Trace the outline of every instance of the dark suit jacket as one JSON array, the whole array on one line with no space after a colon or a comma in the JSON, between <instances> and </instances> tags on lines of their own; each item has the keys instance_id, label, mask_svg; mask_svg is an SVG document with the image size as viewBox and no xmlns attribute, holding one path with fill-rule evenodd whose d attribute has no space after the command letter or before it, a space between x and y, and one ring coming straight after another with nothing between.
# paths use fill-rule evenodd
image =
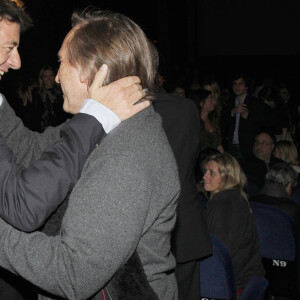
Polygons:
<instances>
[{"instance_id":1,"label":"dark suit jacket","mask_svg":"<svg viewBox=\"0 0 300 300\"><path fill-rule=\"evenodd\" d=\"M254 97L250 95L247 95L244 101L248 108L249 113L247 119L245 119L240 116L238 136L239 136L239 141L241 152L243 157L247 157L252 154L252 149L255 136L264 128L264 122L263 117L264 107L259 100ZM223 142L226 151L232 143L233 139L234 132L236 120L236 115L231 116L231 111L235 106L235 97L230 101L228 106L224 106L221 115L221 128L223 135Z\"/></svg>"},{"instance_id":2,"label":"dark suit jacket","mask_svg":"<svg viewBox=\"0 0 300 300\"><path fill-rule=\"evenodd\" d=\"M101 124L93 117L86 114L79 113L63 126L61 130L61 139L56 143L46 149L43 153L40 159L34 162L26 169L16 163L16 159L13 155L12 151L8 148L4 140L0 136L0 162L1 166L0 179L0 193L1 197L0 206L0 215L6 222L23 231L34 231L40 227L66 197L68 192L72 189L79 178L83 167L89 155L105 133Z\"/></svg>"},{"instance_id":3,"label":"dark suit jacket","mask_svg":"<svg viewBox=\"0 0 300 300\"><path fill-rule=\"evenodd\" d=\"M181 186L181 192L179 198L177 213L177 221L172 238L172 251L176 258L177 263L182 263L201 258L211 253L211 244L202 206L196 195L195 168L199 152L200 134L200 125L198 111L195 105L191 100L165 93L156 93L153 102L154 109L161 115L164 129L175 156L178 167Z\"/></svg>"},{"instance_id":4,"label":"dark suit jacket","mask_svg":"<svg viewBox=\"0 0 300 300\"><path fill-rule=\"evenodd\" d=\"M272 155L268 167L267 165L264 161L252 155L250 157L242 159L240 162L240 164L243 170L247 177L248 181L251 181L251 183L256 184L259 190L261 189L265 182L265 178L267 171L268 173L268 168L271 168L274 164L283 162L282 160L277 158Z\"/></svg>"}]
</instances>

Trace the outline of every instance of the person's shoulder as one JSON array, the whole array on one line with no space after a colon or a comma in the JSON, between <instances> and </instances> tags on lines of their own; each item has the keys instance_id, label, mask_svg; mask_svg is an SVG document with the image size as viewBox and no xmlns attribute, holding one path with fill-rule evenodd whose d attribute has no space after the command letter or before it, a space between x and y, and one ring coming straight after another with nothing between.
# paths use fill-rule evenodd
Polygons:
<instances>
[{"instance_id":1,"label":"person's shoulder","mask_svg":"<svg viewBox=\"0 0 300 300\"><path fill-rule=\"evenodd\" d=\"M249 209L248 200L244 198L243 197L238 189L229 189L216 193L209 201L208 199L207 208L210 211L219 211L222 215L227 214L232 215L248 213Z\"/></svg>"},{"instance_id":2,"label":"person's shoulder","mask_svg":"<svg viewBox=\"0 0 300 300\"><path fill-rule=\"evenodd\" d=\"M212 198L213 201L217 201L222 203L223 201L224 205L226 205L225 202L226 200L226 203L236 201L236 200L241 198L241 195L239 190L237 189L225 189L227 190L223 190L215 194Z\"/></svg>"},{"instance_id":3,"label":"person's shoulder","mask_svg":"<svg viewBox=\"0 0 300 300\"><path fill-rule=\"evenodd\" d=\"M168 153L170 152L169 147L170 147L166 136L162 126L162 120L159 114L150 106L132 117L124 121L107 135L101 144L101 151L104 153L109 153L112 151L115 153L124 153L137 155L139 156L140 151L146 152L152 157L156 154L151 154L151 152L157 153L161 149Z\"/></svg>"}]
</instances>

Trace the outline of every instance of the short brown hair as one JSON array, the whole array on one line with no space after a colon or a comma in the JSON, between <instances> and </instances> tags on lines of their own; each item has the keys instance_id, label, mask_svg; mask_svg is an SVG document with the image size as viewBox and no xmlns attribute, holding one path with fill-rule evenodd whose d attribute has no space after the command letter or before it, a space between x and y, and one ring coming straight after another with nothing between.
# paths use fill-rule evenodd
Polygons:
<instances>
[{"instance_id":1,"label":"short brown hair","mask_svg":"<svg viewBox=\"0 0 300 300\"><path fill-rule=\"evenodd\" d=\"M0 21L2 20L6 20L10 22L19 24L20 26L20 31L22 32L32 26L32 22L31 18L27 12L26 13L23 5L21 1L16 2L11 0L0 0Z\"/></svg>"},{"instance_id":2,"label":"short brown hair","mask_svg":"<svg viewBox=\"0 0 300 300\"><path fill-rule=\"evenodd\" d=\"M72 14L72 24L74 28L74 34L70 36L70 39L66 41L67 57L70 64L74 67L78 67L84 72L88 72L89 76L89 84L91 83L96 72L104 63L108 65L109 71L104 83L106 84L124 77L134 75L140 78L142 87L152 91L157 67L157 58L156 49L152 46L139 26L129 18L121 14L108 11L94 10L87 10L80 14L76 13Z\"/></svg>"}]
</instances>

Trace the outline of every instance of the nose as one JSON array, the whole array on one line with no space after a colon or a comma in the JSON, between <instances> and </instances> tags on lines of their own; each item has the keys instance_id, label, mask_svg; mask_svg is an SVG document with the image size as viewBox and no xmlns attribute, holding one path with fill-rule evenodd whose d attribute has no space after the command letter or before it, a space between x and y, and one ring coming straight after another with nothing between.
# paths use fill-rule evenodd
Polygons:
<instances>
[{"instance_id":1,"label":"nose","mask_svg":"<svg viewBox=\"0 0 300 300\"><path fill-rule=\"evenodd\" d=\"M21 61L19 53L17 49L18 48L15 48L9 59L10 68L17 70L18 69L21 67Z\"/></svg>"},{"instance_id":2,"label":"nose","mask_svg":"<svg viewBox=\"0 0 300 300\"><path fill-rule=\"evenodd\" d=\"M55 81L56 83L60 83L59 80L58 71L55 77Z\"/></svg>"}]
</instances>

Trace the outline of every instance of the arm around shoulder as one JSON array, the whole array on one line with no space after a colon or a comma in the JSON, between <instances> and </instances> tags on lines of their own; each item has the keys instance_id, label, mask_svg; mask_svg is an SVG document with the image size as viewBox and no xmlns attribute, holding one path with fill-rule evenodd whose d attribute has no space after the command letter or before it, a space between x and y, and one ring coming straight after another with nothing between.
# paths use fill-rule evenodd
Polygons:
<instances>
[{"instance_id":1,"label":"arm around shoulder","mask_svg":"<svg viewBox=\"0 0 300 300\"><path fill-rule=\"evenodd\" d=\"M63 127L61 131L62 138L55 144L45 150L40 159L34 162L26 169L18 165L12 151L9 150L4 141L0 138L0 161L1 165L0 180L0 193L1 197L0 208L0 216L8 222L17 228L24 231L32 231L38 229L65 198L67 194L73 187L81 175L81 171L89 155L99 142L104 133L102 126L94 117L83 114L78 114Z\"/></svg>"}]
</instances>

